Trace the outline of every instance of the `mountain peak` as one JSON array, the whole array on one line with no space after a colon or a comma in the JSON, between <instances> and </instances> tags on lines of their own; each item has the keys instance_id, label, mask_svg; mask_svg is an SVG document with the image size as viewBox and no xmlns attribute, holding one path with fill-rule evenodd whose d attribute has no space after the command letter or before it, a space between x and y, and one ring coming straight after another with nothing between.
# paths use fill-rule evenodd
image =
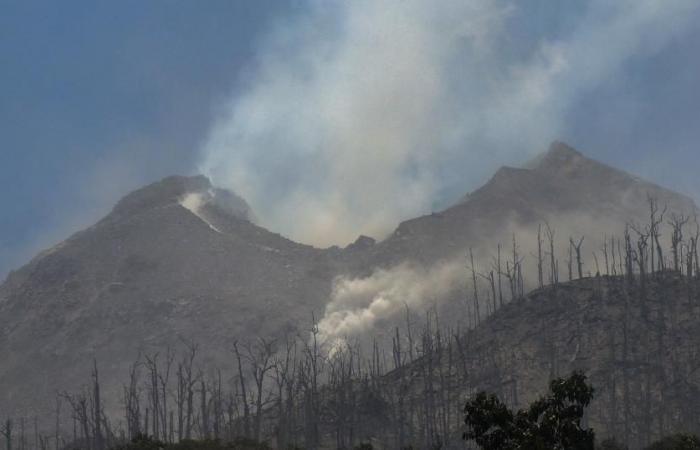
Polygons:
<instances>
[{"instance_id":1,"label":"mountain peak","mask_svg":"<svg viewBox=\"0 0 700 450\"><path fill-rule=\"evenodd\" d=\"M561 141L555 141L550 144L549 149L545 152L540 154L525 164L524 168L532 170L550 172L565 172L577 167L587 160L584 155L569 145Z\"/></svg>"},{"instance_id":2,"label":"mountain peak","mask_svg":"<svg viewBox=\"0 0 700 450\"><path fill-rule=\"evenodd\" d=\"M176 175L170 176L132 192L123 197L116 205L112 212L116 214L131 214L156 207L178 202L184 196L189 193L204 192L212 188L212 186L208 178L202 175L192 176L183 176Z\"/></svg>"},{"instance_id":3,"label":"mountain peak","mask_svg":"<svg viewBox=\"0 0 700 450\"><path fill-rule=\"evenodd\" d=\"M173 175L139 189L128 194L117 203L113 210L113 214L120 215L130 215L155 208L178 203L188 209L198 209L206 205L211 205L228 215L249 220L252 220L252 212L245 200L232 191L214 187L206 176L202 175L189 176ZM189 208L193 203L196 207Z\"/></svg>"},{"instance_id":4,"label":"mountain peak","mask_svg":"<svg viewBox=\"0 0 700 450\"><path fill-rule=\"evenodd\" d=\"M560 141L553 141L550 145L549 149L546 153L547 157L564 158L580 157L583 155L575 149L564 142Z\"/></svg>"}]
</instances>

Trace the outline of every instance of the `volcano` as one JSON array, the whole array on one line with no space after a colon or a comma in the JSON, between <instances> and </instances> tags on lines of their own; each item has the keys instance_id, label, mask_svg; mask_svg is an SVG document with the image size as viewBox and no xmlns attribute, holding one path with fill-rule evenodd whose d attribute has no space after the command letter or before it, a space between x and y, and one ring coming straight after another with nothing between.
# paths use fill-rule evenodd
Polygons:
<instances>
[{"instance_id":1,"label":"volcano","mask_svg":"<svg viewBox=\"0 0 700 450\"><path fill-rule=\"evenodd\" d=\"M508 242L515 231L535 228L544 221L553 225L561 237L619 232L626 223L647 221L649 197L673 211L692 213L696 206L689 198L590 159L564 143L556 142L546 152L521 168L503 167L484 185L445 210L402 222L388 238L378 242L364 236L348 247L321 249L297 243L257 224L253 209L235 193L215 188L205 176L172 176L128 194L99 222L34 257L29 263L10 274L0 288L0 402L17 415L29 415L49 409L56 392L78 389L87 378L93 359L100 361L106 401L119 402L121 386L136 355L198 342L203 362L220 367L232 367L232 342L249 336L278 336L308 333L332 296L334 281L339 276L362 277L407 261L427 267L465 255L468 248L492 250L497 242Z\"/></svg>"}]
</instances>

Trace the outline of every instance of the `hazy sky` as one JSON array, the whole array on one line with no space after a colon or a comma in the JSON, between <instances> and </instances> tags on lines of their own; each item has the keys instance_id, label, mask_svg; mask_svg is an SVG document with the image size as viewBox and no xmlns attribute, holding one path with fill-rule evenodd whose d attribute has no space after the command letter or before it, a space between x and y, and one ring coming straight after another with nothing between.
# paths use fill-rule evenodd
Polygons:
<instances>
[{"instance_id":1,"label":"hazy sky","mask_svg":"<svg viewBox=\"0 0 700 450\"><path fill-rule=\"evenodd\" d=\"M35 253L99 218L125 192L170 174L205 171L218 183L241 191L268 227L302 240L323 244L346 241L360 231L379 235L400 218L441 206L484 181L497 166L522 162L554 139L563 139L588 155L700 198L700 88L700 4L695 0L575 0L353 1L314 0L54 2L0 1L0 276Z\"/></svg>"}]
</instances>

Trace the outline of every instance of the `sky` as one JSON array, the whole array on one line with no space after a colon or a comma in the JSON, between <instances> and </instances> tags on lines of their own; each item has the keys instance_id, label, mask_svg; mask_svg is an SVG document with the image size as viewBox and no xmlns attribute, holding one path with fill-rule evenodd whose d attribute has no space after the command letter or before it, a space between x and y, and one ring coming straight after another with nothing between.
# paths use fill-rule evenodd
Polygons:
<instances>
[{"instance_id":1,"label":"sky","mask_svg":"<svg viewBox=\"0 0 700 450\"><path fill-rule=\"evenodd\" d=\"M168 175L205 173L218 185L235 190L250 202L262 225L300 241L317 245L346 244L362 233L381 238L402 219L441 208L485 181L499 166L520 164L544 149L554 139L564 140L589 156L700 199L700 120L700 57L700 4L694 0L547 1L543 0L383 0L300 0L60 2L0 0L0 241L0 276L104 215L127 192Z\"/></svg>"}]
</instances>

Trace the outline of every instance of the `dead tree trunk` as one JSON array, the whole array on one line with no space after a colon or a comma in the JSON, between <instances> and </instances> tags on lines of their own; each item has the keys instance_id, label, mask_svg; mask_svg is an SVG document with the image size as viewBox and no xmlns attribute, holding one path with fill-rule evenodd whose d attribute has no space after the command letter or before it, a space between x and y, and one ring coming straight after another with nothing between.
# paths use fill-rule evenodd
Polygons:
<instances>
[{"instance_id":1,"label":"dead tree trunk","mask_svg":"<svg viewBox=\"0 0 700 450\"><path fill-rule=\"evenodd\" d=\"M55 449L58 450L61 446L60 438L61 420L61 399L59 394L57 394L55 400L55 418L54 437ZM22 429L23 427L23 420L22 422Z\"/></svg>"},{"instance_id":2,"label":"dead tree trunk","mask_svg":"<svg viewBox=\"0 0 700 450\"><path fill-rule=\"evenodd\" d=\"M127 436L130 440L137 436L141 431L140 403L139 384L139 374L138 369L140 365L139 358L130 367L129 383L128 386L124 386L125 420Z\"/></svg>"},{"instance_id":3,"label":"dead tree trunk","mask_svg":"<svg viewBox=\"0 0 700 450\"><path fill-rule=\"evenodd\" d=\"M537 242L537 258L538 264L537 262L538 278L538 286L541 290L544 286L543 266L542 231L542 225L540 224L538 225Z\"/></svg>"},{"instance_id":4,"label":"dead tree trunk","mask_svg":"<svg viewBox=\"0 0 700 450\"><path fill-rule=\"evenodd\" d=\"M237 342L234 342L233 346L237 361L238 369L238 376L240 385L242 402L243 402L244 418L244 434L246 438L251 438L250 423L250 408L248 402L248 400L245 377L243 369L241 354Z\"/></svg>"},{"instance_id":5,"label":"dead tree trunk","mask_svg":"<svg viewBox=\"0 0 700 450\"><path fill-rule=\"evenodd\" d=\"M576 265L577 269L578 279L583 279L583 263L581 253L581 248L585 237L583 235L577 242L570 238L570 243L576 254Z\"/></svg>"},{"instance_id":6,"label":"dead tree trunk","mask_svg":"<svg viewBox=\"0 0 700 450\"><path fill-rule=\"evenodd\" d=\"M473 289L473 299L475 310L475 318L474 322L476 327L480 322L480 310L479 303L478 288L476 272L474 261L473 252L471 248L470 248L469 252L471 264L472 285Z\"/></svg>"},{"instance_id":7,"label":"dead tree trunk","mask_svg":"<svg viewBox=\"0 0 700 450\"><path fill-rule=\"evenodd\" d=\"M247 350L249 362L256 390L255 397L256 406L254 428L254 439L259 442L261 438L261 428L263 413L264 384L268 372L273 369L272 359L276 351L275 349L276 343L274 340L270 340L263 338L259 338L255 344L247 346Z\"/></svg>"},{"instance_id":8,"label":"dead tree trunk","mask_svg":"<svg viewBox=\"0 0 700 450\"><path fill-rule=\"evenodd\" d=\"M496 273L497 274L498 284L499 307L503 306L502 282L501 257L501 247L500 242L497 247Z\"/></svg>"},{"instance_id":9,"label":"dead tree trunk","mask_svg":"<svg viewBox=\"0 0 700 450\"><path fill-rule=\"evenodd\" d=\"M95 358L93 361L93 393L94 403L93 418L95 430L95 448L98 450L104 450L104 439L102 427L102 420L103 412L101 402L101 396L98 371L96 360Z\"/></svg>"},{"instance_id":10,"label":"dead tree trunk","mask_svg":"<svg viewBox=\"0 0 700 450\"><path fill-rule=\"evenodd\" d=\"M209 409L208 408L207 395L208 391L204 377L200 377L200 413L201 427L200 431L202 439L208 439L210 436Z\"/></svg>"},{"instance_id":11,"label":"dead tree trunk","mask_svg":"<svg viewBox=\"0 0 700 450\"><path fill-rule=\"evenodd\" d=\"M3 427L1 431L2 434L5 438L5 444L6 450L12 450L13 440L12 436L13 428L13 422L9 417L5 422Z\"/></svg>"},{"instance_id":12,"label":"dead tree trunk","mask_svg":"<svg viewBox=\"0 0 700 450\"><path fill-rule=\"evenodd\" d=\"M158 439L160 436L160 394L158 370L158 365L157 361L159 354L156 353L152 356L145 355L145 363L149 373L149 386L151 407L150 410L152 416L150 420L154 438Z\"/></svg>"},{"instance_id":13,"label":"dead tree trunk","mask_svg":"<svg viewBox=\"0 0 700 450\"><path fill-rule=\"evenodd\" d=\"M171 370L175 355L170 347L166 348L165 365L164 369L158 372L158 380L160 384L160 401L161 405L160 410L160 416L162 435L163 440L167 441L170 434L168 431L168 406L167 402L168 394L168 387Z\"/></svg>"},{"instance_id":14,"label":"dead tree trunk","mask_svg":"<svg viewBox=\"0 0 700 450\"><path fill-rule=\"evenodd\" d=\"M660 242L660 227L667 209L665 205L663 210L659 215L657 200L653 197L647 196L650 210L650 215L649 232L651 240L652 249L651 250L651 273L660 272L664 269L663 251Z\"/></svg>"},{"instance_id":15,"label":"dead tree trunk","mask_svg":"<svg viewBox=\"0 0 700 450\"><path fill-rule=\"evenodd\" d=\"M187 349L182 359L181 365L183 373L183 380L182 392L183 398L180 399L180 403L184 403L184 412L179 412L184 418L184 434L180 430L178 435L184 435L185 439L192 439L192 432L194 409L194 389L196 385L198 377L194 375L194 362L198 348L197 345L191 342L185 342Z\"/></svg>"},{"instance_id":16,"label":"dead tree trunk","mask_svg":"<svg viewBox=\"0 0 700 450\"><path fill-rule=\"evenodd\" d=\"M550 267L550 283L554 288L558 283L558 269L556 260L555 249L555 230L550 227L549 223L545 222L546 234L549 245Z\"/></svg>"},{"instance_id":17,"label":"dead tree trunk","mask_svg":"<svg viewBox=\"0 0 700 450\"><path fill-rule=\"evenodd\" d=\"M605 269L605 275L608 276L610 275L610 269L608 251L608 239L606 234L604 237L604 244L602 249L604 257Z\"/></svg>"},{"instance_id":18,"label":"dead tree trunk","mask_svg":"<svg viewBox=\"0 0 700 450\"><path fill-rule=\"evenodd\" d=\"M681 250L680 246L683 241L683 228L690 218L683 215L672 214L671 219L668 223L672 226L671 247L673 259L674 271L680 272Z\"/></svg>"}]
</instances>

